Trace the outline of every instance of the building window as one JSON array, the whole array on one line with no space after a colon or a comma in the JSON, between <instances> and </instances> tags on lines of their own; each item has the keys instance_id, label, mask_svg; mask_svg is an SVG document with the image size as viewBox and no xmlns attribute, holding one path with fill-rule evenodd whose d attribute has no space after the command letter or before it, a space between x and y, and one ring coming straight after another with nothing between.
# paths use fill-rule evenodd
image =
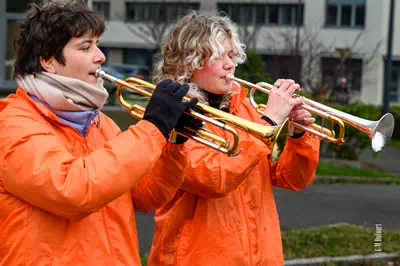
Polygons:
<instances>
[{"instance_id":1,"label":"building window","mask_svg":"<svg viewBox=\"0 0 400 266\"><path fill-rule=\"evenodd\" d=\"M105 56L105 60L104 64L108 64L108 59L107 61L109 53L109 49L110 48L106 47L99 46L99 48L104 55Z\"/></svg>"},{"instance_id":2,"label":"building window","mask_svg":"<svg viewBox=\"0 0 400 266\"><path fill-rule=\"evenodd\" d=\"M352 93L359 94L361 89L362 71L362 59L347 59L344 65L344 76L348 82L348 87ZM338 78L342 77L342 74L339 74L338 72L340 61L338 58L323 57L321 60L321 64L323 80L323 83L326 83L329 89L331 90L335 87Z\"/></svg>"},{"instance_id":3,"label":"building window","mask_svg":"<svg viewBox=\"0 0 400 266\"><path fill-rule=\"evenodd\" d=\"M155 50L150 49L130 48L126 48L124 49L123 50L123 63L126 64L132 64L137 65L146 66L150 68L152 67L152 63L153 57L156 52Z\"/></svg>"},{"instance_id":4,"label":"building window","mask_svg":"<svg viewBox=\"0 0 400 266\"><path fill-rule=\"evenodd\" d=\"M355 25L359 27L363 27L365 22L365 5L361 6L356 6L356 12Z\"/></svg>"},{"instance_id":5,"label":"building window","mask_svg":"<svg viewBox=\"0 0 400 266\"><path fill-rule=\"evenodd\" d=\"M103 15L106 20L108 20L110 17L110 3L108 2L93 2L93 9L97 10L97 11Z\"/></svg>"},{"instance_id":6,"label":"building window","mask_svg":"<svg viewBox=\"0 0 400 266\"><path fill-rule=\"evenodd\" d=\"M298 77L299 72L297 68L298 65L301 65L302 58L300 56L297 60L296 56L288 55L272 55L262 54L261 57L265 64L265 74L272 77L275 80L279 78L289 78Z\"/></svg>"},{"instance_id":7,"label":"building window","mask_svg":"<svg viewBox=\"0 0 400 266\"><path fill-rule=\"evenodd\" d=\"M16 54L15 55L14 44L15 40L19 37L20 30L19 28L19 24L24 18L24 13L29 9L30 5L34 3L39 4L42 0L18 0L20 1L7 0L5 3L5 17L4 21L5 25L5 31L0 33L3 34L3 38L5 38L5 45L0 47L4 52L4 58L0 60L2 66L0 78L1 79L0 83L4 81L12 81L14 72L14 65Z\"/></svg>"},{"instance_id":8,"label":"building window","mask_svg":"<svg viewBox=\"0 0 400 266\"><path fill-rule=\"evenodd\" d=\"M126 20L133 21L146 21L149 16L148 12L149 10L146 6L145 4L133 3L126 3Z\"/></svg>"},{"instance_id":9,"label":"building window","mask_svg":"<svg viewBox=\"0 0 400 266\"><path fill-rule=\"evenodd\" d=\"M326 26L343 27L364 27L365 23L365 0L327 0L326 15Z\"/></svg>"},{"instance_id":10,"label":"building window","mask_svg":"<svg viewBox=\"0 0 400 266\"><path fill-rule=\"evenodd\" d=\"M126 20L133 22L146 22L150 21L155 22L171 22L176 20L185 15L188 10L197 10L201 7L199 3L164 2L160 3L131 3L127 2L126 5Z\"/></svg>"},{"instance_id":11,"label":"building window","mask_svg":"<svg viewBox=\"0 0 400 266\"><path fill-rule=\"evenodd\" d=\"M338 13L338 7L334 5L328 5L327 9L326 20L327 21L326 24L329 25L336 25L337 21Z\"/></svg>"},{"instance_id":12,"label":"building window","mask_svg":"<svg viewBox=\"0 0 400 266\"><path fill-rule=\"evenodd\" d=\"M5 80L12 80L13 78L14 68L14 64L16 55L14 49L14 42L19 36L20 31L19 26L20 21L12 20L8 20L7 23L7 34L6 51L5 72Z\"/></svg>"},{"instance_id":13,"label":"building window","mask_svg":"<svg viewBox=\"0 0 400 266\"><path fill-rule=\"evenodd\" d=\"M298 24L301 25L303 24L303 16L304 8L303 4L299 5L289 4L246 4L224 3L218 3L217 6L218 10L223 12L227 14L231 19L237 23L244 25L252 24L267 25L284 25L293 26Z\"/></svg>"},{"instance_id":14,"label":"building window","mask_svg":"<svg viewBox=\"0 0 400 266\"><path fill-rule=\"evenodd\" d=\"M342 26L350 26L351 24L352 6L348 5L344 5L340 8L342 8L341 23Z\"/></svg>"},{"instance_id":15,"label":"building window","mask_svg":"<svg viewBox=\"0 0 400 266\"><path fill-rule=\"evenodd\" d=\"M392 64L392 73L390 87L390 102L400 102L400 61L394 61Z\"/></svg>"},{"instance_id":16,"label":"building window","mask_svg":"<svg viewBox=\"0 0 400 266\"><path fill-rule=\"evenodd\" d=\"M42 1L38 0L17 0L19 1L11 0L7 0L6 5L6 12L11 13L23 13L29 8L30 4L35 3L39 4Z\"/></svg>"}]
</instances>

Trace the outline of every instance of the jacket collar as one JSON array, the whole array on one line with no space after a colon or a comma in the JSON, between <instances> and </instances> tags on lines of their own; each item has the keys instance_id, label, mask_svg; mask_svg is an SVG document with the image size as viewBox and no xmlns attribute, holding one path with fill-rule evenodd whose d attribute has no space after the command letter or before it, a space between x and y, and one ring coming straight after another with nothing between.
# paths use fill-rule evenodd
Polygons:
<instances>
[{"instance_id":1,"label":"jacket collar","mask_svg":"<svg viewBox=\"0 0 400 266\"><path fill-rule=\"evenodd\" d=\"M19 88L17 91L17 95L23 98L36 108L37 110L45 116L57 122L66 124L74 128L83 136L85 136L91 123L93 119L99 115L99 110L89 111L60 111L54 109L46 103L41 101L37 97L28 95L24 90ZM100 126L100 123L97 124Z\"/></svg>"},{"instance_id":2,"label":"jacket collar","mask_svg":"<svg viewBox=\"0 0 400 266\"><path fill-rule=\"evenodd\" d=\"M20 97L26 101L34 108L39 112L48 118L55 121L60 121L53 111L51 111L50 108L39 102L35 102L27 93L26 91L21 88L18 88L16 92L17 97Z\"/></svg>"}]
</instances>

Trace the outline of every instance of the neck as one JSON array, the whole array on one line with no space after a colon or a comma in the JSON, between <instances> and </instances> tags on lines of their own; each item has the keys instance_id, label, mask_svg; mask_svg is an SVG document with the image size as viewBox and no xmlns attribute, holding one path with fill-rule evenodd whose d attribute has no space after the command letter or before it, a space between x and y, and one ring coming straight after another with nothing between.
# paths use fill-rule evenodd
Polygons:
<instances>
[{"instance_id":1,"label":"neck","mask_svg":"<svg viewBox=\"0 0 400 266\"><path fill-rule=\"evenodd\" d=\"M218 109L228 112L229 112L229 107L223 106L221 106L221 104L224 99L224 97L227 95L221 94L214 94L210 92L204 91L204 93L207 99L208 104L212 107Z\"/></svg>"}]
</instances>

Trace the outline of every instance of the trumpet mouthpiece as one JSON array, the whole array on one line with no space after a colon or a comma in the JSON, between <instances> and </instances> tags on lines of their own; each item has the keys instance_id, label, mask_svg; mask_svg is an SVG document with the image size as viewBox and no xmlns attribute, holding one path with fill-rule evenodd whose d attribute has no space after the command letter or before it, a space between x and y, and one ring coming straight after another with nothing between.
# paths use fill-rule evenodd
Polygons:
<instances>
[{"instance_id":1,"label":"trumpet mouthpiece","mask_svg":"<svg viewBox=\"0 0 400 266\"><path fill-rule=\"evenodd\" d=\"M98 68L95 73L95 76L98 77L103 77L105 73L101 68Z\"/></svg>"},{"instance_id":2,"label":"trumpet mouthpiece","mask_svg":"<svg viewBox=\"0 0 400 266\"><path fill-rule=\"evenodd\" d=\"M95 76L99 78L106 79L110 81L118 83L118 78L115 77L108 74L103 70L100 68L98 68L95 73Z\"/></svg>"},{"instance_id":3,"label":"trumpet mouthpiece","mask_svg":"<svg viewBox=\"0 0 400 266\"><path fill-rule=\"evenodd\" d=\"M232 74L228 74L226 77L227 80L234 80L234 75Z\"/></svg>"}]
</instances>

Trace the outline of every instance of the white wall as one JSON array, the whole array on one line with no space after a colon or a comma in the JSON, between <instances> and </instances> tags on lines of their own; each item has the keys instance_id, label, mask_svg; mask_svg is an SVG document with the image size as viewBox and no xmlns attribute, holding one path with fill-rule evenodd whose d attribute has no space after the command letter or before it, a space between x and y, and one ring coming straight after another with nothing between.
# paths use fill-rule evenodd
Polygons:
<instances>
[{"instance_id":1,"label":"white wall","mask_svg":"<svg viewBox=\"0 0 400 266\"><path fill-rule=\"evenodd\" d=\"M364 63L366 57L371 58L371 63L363 66L363 75L360 99L367 103L378 104L382 103L384 70L384 61L383 59L386 54L386 42L388 27L389 8L390 0L366 0L366 19L365 28L361 29L351 28L325 28L325 20L326 0L303 0L305 5L304 22L304 28L310 32L319 32L320 37L324 44L330 48L328 55L334 56L335 49L339 48L352 47L352 57L357 58L363 58ZM281 47L285 47L285 43L277 37L279 32L287 30L294 34L296 28L292 27L281 27L267 27L260 29L256 46L257 50L261 52L267 52ZM135 39L127 34L125 29L118 30L113 24L111 32L105 32L105 37L100 40L100 44L105 44L110 47L115 43L116 47L147 47L147 45L137 40L128 45L130 39ZM199 2L202 14L216 14L217 10L217 3L227 2L256 3L297 3L299 0L187 0L183 2ZM110 14L111 20L119 20L125 16L125 2L160 2L160 0L112 0L110 6ZM400 15L400 0L396 0L394 45L393 46L393 56L400 57ZM109 54L109 60L117 62L122 62L122 49L116 49ZM371 56L379 41L381 44L373 59ZM362 33L362 37L358 42L354 48L353 43L360 33ZM275 42L267 37L273 35ZM167 2L177 2L173 0L164 0ZM106 0L91 0L94 2Z\"/></svg>"}]
</instances>

